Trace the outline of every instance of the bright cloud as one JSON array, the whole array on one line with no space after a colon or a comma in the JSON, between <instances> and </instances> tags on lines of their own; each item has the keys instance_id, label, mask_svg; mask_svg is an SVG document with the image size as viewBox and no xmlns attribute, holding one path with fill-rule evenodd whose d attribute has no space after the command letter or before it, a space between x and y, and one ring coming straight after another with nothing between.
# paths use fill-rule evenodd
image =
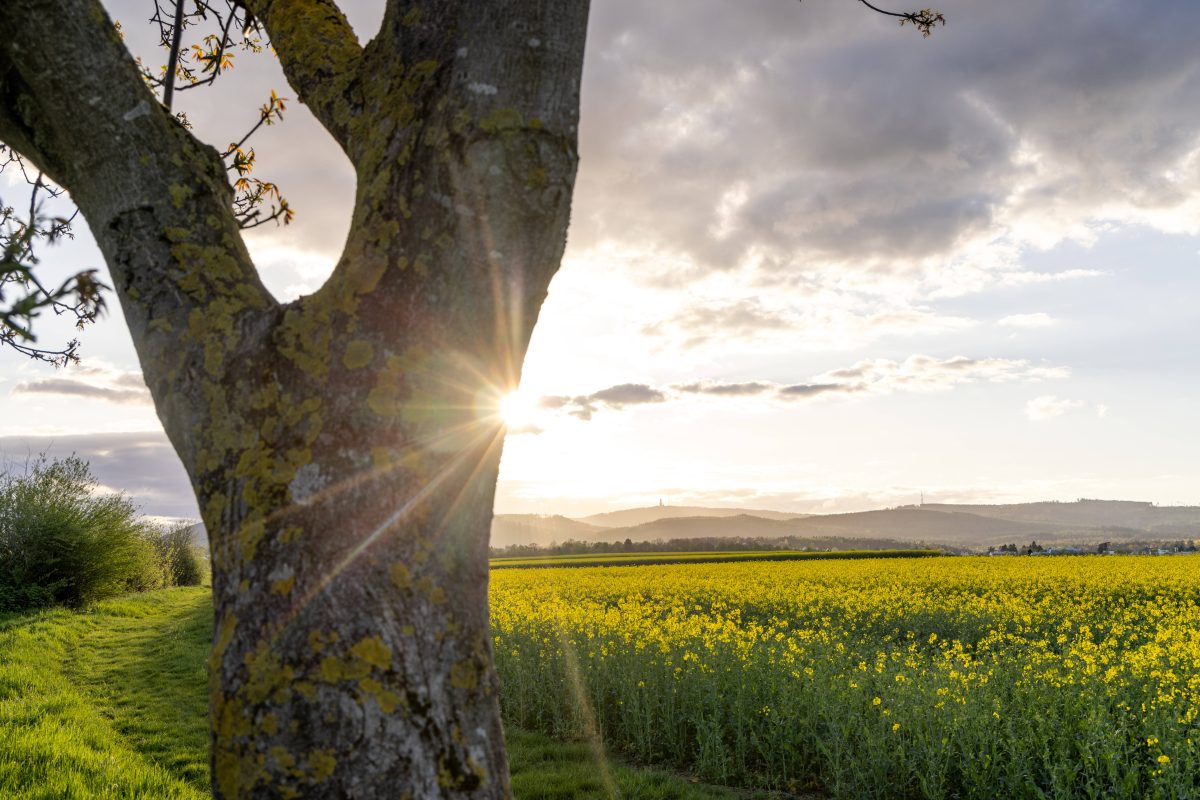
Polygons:
<instances>
[{"instance_id":1,"label":"bright cloud","mask_svg":"<svg viewBox=\"0 0 1200 800\"><path fill-rule=\"evenodd\" d=\"M1000 326L1028 329L1045 328L1056 324L1057 320L1048 314L1043 312L1010 315L997 320Z\"/></svg>"},{"instance_id":2,"label":"bright cloud","mask_svg":"<svg viewBox=\"0 0 1200 800\"><path fill-rule=\"evenodd\" d=\"M1054 395L1042 395L1027 402L1025 409L1026 416L1032 421L1043 421L1060 416L1072 410L1083 406L1083 402L1058 397Z\"/></svg>"}]
</instances>

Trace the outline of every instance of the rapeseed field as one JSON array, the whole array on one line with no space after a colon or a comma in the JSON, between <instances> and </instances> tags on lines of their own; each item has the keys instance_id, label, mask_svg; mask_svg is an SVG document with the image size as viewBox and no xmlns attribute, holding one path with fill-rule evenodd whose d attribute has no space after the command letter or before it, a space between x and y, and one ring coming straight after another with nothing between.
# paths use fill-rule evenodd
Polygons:
<instances>
[{"instance_id":1,"label":"rapeseed field","mask_svg":"<svg viewBox=\"0 0 1200 800\"><path fill-rule=\"evenodd\" d=\"M496 571L491 575L492 620L505 721L562 736L589 736L645 762L672 764L723 784L820 791L845 798L1200 798L1200 557L980 558L712 564Z\"/></svg>"}]
</instances>

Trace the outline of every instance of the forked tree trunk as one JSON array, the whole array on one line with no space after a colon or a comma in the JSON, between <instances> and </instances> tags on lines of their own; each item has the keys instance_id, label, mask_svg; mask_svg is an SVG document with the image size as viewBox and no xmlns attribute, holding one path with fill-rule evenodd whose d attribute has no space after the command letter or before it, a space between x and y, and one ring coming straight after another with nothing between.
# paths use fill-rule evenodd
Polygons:
<instances>
[{"instance_id":1,"label":"forked tree trunk","mask_svg":"<svg viewBox=\"0 0 1200 800\"><path fill-rule=\"evenodd\" d=\"M213 792L219 798L499 798L509 794L487 615L487 542L503 431L495 410L500 396L514 387L538 310L561 257L575 172L579 81L587 11L586 0L390 0L381 31L364 49L331 0L252 0L247 4L266 27L292 86L345 151L360 178L351 233L331 279L315 294L281 306L261 286L229 210L230 190L219 158L173 121L146 89L97 0L11 0L0 6L0 136L72 192L105 256L161 420L192 481L212 543L216 633L211 662Z\"/></svg>"}]
</instances>

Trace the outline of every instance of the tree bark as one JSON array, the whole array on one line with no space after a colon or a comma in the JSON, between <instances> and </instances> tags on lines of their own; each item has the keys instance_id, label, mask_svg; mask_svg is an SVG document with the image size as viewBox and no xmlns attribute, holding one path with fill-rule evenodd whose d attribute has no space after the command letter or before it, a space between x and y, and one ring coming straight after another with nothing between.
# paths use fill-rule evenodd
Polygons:
<instances>
[{"instance_id":1,"label":"tree bark","mask_svg":"<svg viewBox=\"0 0 1200 800\"><path fill-rule=\"evenodd\" d=\"M216 635L210 663L213 793L218 798L496 798L510 795L487 618L487 541L503 433L496 402L515 386L536 315L563 251L576 163L578 92L587 10L586 0L431 0L389 4L380 33L363 48L329 0L263 0L247 3L267 28L292 87L349 155L359 177L351 234L330 280L316 294L280 305L262 287L238 232L221 159L173 121L148 92L97 0L9 0L0 11L0 136L72 192L105 256L160 418L191 478L212 543Z\"/></svg>"}]
</instances>

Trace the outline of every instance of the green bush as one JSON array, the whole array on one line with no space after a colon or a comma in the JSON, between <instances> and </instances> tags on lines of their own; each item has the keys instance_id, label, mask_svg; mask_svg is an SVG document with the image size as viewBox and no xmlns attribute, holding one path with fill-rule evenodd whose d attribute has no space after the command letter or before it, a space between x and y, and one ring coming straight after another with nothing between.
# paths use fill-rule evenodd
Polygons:
<instances>
[{"instance_id":1,"label":"green bush","mask_svg":"<svg viewBox=\"0 0 1200 800\"><path fill-rule=\"evenodd\" d=\"M162 533L156 544L159 559L163 567L167 584L177 586L199 586L204 584L209 576L209 566L207 556L204 550L193 543L190 524L180 524Z\"/></svg>"},{"instance_id":2,"label":"green bush","mask_svg":"<svg viewBox=\"0 0 1200 800\"><path fill-rule=\"evenodd\" d=\"M162 587L167 580L156 547L157 531L139 517L131 500L125 494L101 493L86 461L75 456L49 461L42 455L21 474L9 472L0 475L0 610L12 610L56 604L76 606L125 592Z\"/></svg>"}]
</instances>

